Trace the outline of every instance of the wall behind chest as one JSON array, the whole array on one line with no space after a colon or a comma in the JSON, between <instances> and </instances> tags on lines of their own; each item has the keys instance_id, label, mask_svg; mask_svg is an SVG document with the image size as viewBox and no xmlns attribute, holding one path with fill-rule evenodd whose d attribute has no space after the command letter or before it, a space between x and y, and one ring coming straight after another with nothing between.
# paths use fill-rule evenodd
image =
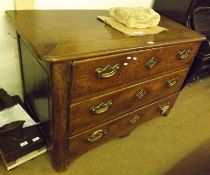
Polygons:
<instances>
[{"instance_id":1,"label":"wall behind chest","mask_svg":"<svg viewBox=\"0 0 210 175\"><path fill-rule=\"evenodd\" d=\"M16 38L16 33L14 27L10 24L10 20L8 18L5 14L6 9L7 10L24 9L33 9L34 1L32 0L26 0L28 1L20 0L0 0L0 24L1 28L0 33L0 88L4 88L9 94L14 95L16 94L21 96L22 98L22 88L20 72L17 43Z\"/></svg>"},{"instance_id":2,"label":"wall behind chest","mask_svg":"<svg viewBox=\"0 0 210 175\"><path fill-rule=\"evenodd\" d=\"M35 8L38 9L108 9L111 7L117 6L132 7L139 6L148 7L152 7L154 0L113 0L79 0L75 1L63 0L36 0L35 3Z\"/></svg>"},{"instance_id":3,"label":"wall behind chest","mask_svg":"<svg viewBox=\"0 0 210 175\"><path fill-rule=\"evenodd\" d=\"M11 10L15 9L15 6L13 0L0 0L0 24L1 28L0 33L0 88L3 88L9 92L7 93L13 94L17 94L22 95L21 83L20 78L20 73L18 55L17 47L16 34L14 28L10 25L9 21L4 12L6 10Z\"/></svg>"}]
</instances>

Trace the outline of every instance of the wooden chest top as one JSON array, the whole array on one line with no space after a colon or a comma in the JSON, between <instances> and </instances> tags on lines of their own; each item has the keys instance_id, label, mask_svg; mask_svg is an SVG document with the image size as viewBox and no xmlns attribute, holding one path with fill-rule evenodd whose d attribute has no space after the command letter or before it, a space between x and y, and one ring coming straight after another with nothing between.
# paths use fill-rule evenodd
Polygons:
<instances>
[{"instance_id":1,"label":"wooden chest top","mask_svg":"<svg viewBox=\"0 0 210 175\"><path fill-rule=\"evenodd\" d=\"M87 10L76 11L62 10L21 10L19 11L7 11L6 13L13 21L18 31L22 37L37 56L40 59L50 62L57 62L69 60L83 59L88 58L132 51L136 51L142 49L146 49L183 43L199 41L206 39L201 35L192 31L177 23L162 17L159 25L168 29L169 30L156 35L134 37L130 37L106 25L97 19L97 15L109 15L108 11L94 10L89 11ZM148 44L149 41L153 41L155 44Z\"/></svg>"}]
</instances>

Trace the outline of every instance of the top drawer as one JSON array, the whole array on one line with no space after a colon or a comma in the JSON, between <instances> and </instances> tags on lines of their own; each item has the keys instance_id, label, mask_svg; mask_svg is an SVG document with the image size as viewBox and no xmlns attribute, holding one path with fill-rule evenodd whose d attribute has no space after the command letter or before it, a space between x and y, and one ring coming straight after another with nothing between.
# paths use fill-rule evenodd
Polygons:
<instances>
[{"instance_id":1,"label":"top drawer","mask_svg":"<svg viewBox=\"0 0 210 175\"><path fill-rule=\"evenodd\" d=\"M133 81L140 82L150 78L155 77L160 75L180 68L189 66L193 60L199 46L199 43L187 43L173 46L163 47L151 49L132 52L123 54L100 57L93 59L87 60L83 60L73 62L73 69L72 98L73 102L81 100L94 95L96 93L107 91L117 86L125 86Z\"/></svg>"}]
</instances>

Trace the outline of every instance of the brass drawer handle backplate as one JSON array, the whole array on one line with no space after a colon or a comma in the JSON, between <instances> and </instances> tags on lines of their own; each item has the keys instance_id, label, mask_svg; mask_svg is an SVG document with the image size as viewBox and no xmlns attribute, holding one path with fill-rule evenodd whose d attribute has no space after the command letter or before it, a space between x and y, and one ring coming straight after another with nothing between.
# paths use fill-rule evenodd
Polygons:
<instances>
[{"instance_id":1,"label":"brass drawer handle backplate","mask_svg":"<svg viewBox=\"0 0 210 175\"><path fill-rule=\"evenodd\" d=\"M158 61L154 58L156 57L152 57L146 64L146 67L150 69L152 69L157 63Z\"/></svg>"},{"instance_id":2,"label":"brass drawer handle backplate","mask_svg":"<svg viewBox=\"0 0 210 175\"><path fill-rule=\"evenodd\" d=\"M116 65L108 65L104 68L96 68L95 72L98 77L101 78L108 78L113 76L117 71L120 67L120 65L118 64L114 64Z\"/></svg>"},{"instance_id":3,"label":"brass drawer handle backplate","mask_svg":"<svg viewBox=\"0 0 210 175\"><path fill-rule=\"evenodd\" d=\"M106 134L107 136L107 131L105 130L98 130L96 131L86 138L87 142L89 143L93 143L99 140L105 136Z\"/></svg>"},{"instance_id":4,"label":"brass drawer handle backplate","mask_svg":"<svg viewBox=\"0 0 210 175\"><path fill-rule=\"evenodd\" d=\"M130 120L130 124L134 124L138 121L139 121L141 117L137 115Z\"/></svg>"},{"instance_id":5,"label":"brass drawer handle backplate","mask_svg":"<svg viewBox=\"0 0 210 175\"><path fill-rule=\"evenodd\" d=\"M168 101L158 106L158 111L159 111L161 115L166 116L171 106L171 103Z\"/></svg>"},{"instance_id":6,"label":"brass drawer handle backplate","mask_svg":"<svg viewBox=\"0 0 210 175\"><path fill-rule=\"evenodd\" d=\"M190 49L185 49L181 51L178 52L178 57L181 59L185 59L189 56L192 51L192 49L188 48Z\"/></svg>"},{"instance_id":7,"label":"brass drawer handle backplate","mask_svg":"<svg viewBox=\"0 0 210 175\"><path fill-rule=\"evenodd\" d=\"M175 77L171 79L166 81L168 87L170 87L175 86L179 79L178 77Z\"/></svg>"},{"instance_id":8,"label":"brass drawer handle backplate","mask_svg":"<svg viewBox=\"0 0 210 175\"><path fill-rule=\"evenodd\" d=\"M99 106L94 106L90 108L90 111L94 114L100 114L106 112L112 104L112 102L110 99L107 103L103 103L103 102L98 105Z\"/></svg>"},{"instance_id":9,"label":"brass drawer handle backplate","mask_svg":"<svg viewBox=\"0 0 210 175\"><path fill-rule=\"evenodd\" d=\"M137 99L141 100L147 93L148 92L144 89L143 89L136 94Z\"/></svg>"}]
</instances>

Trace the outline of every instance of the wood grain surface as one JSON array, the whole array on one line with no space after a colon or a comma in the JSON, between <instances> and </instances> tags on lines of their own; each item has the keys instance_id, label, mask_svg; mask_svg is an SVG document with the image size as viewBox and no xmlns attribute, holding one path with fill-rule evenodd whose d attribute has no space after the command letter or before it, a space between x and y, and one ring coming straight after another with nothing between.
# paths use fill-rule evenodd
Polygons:
<instances>
[{"instance_id":1,"label":"wood grain surface","mask_svg":"<svg viewBox=\"0 0 210 175\"><path fill-rule=\"evenodd\" d=\"M181 44L173 46L163 47L157 48L117 55L112 55L105 57L99 57L94 59L90 59L81 61L73 61L73 74L74 74L72 82L72 99L73 102L80 101L88 97L95 96L96 93L99 94L103 93L108 90L108 91L112 88L123 86L127 86L127 84L137 82L141 82L151 78L159 76L163 74L175 71L182 68L190 66L199 47L199 43L189 43L185 44ZM104 68L108 65L115 65L118 64L119 68L113 76L105 79L98 77L96 73L95 73L97 68ZM191 49L191 52L187 58L181 60L177 53L186 49ZM147 63L153 58L158 62L152 68L148 68ZM127 58L130 57L130 59Z\"/></svg>"},{"instance_id":2,"label":"wood grain surface","mask_svg":"<svg viewBox=\"0 0 210 175\"><path fill-rule=\"evenodd\" d=\"M128 134L135 128L141 124L155 117L160 116L161 116L158 107L165 102L170 102L171 104L170 110L171 109L175 101L178 94L173 95L163 99L144 107L113 120L86 131L72 137L69 140L70 162L80 155L104 143L117 137L124 136ZM99 130L103 130L107 132L107 134L101 137L98 141L91 143L90 144L87 140L88 136ZM135 116L139 116L140 117L138 121L137 122L133 124L130 122Z\"/></svg>"},{"instance_id":3,"label":"wood grain surface","mask_svg":"<svg viewBox=\"0 0 210 175\"><path fill-rule=\"evenodd\" d=\"M107 94L103 94L103 95L88 99L81 102L77 103L71 105L70 114L70 134L73 135L86 129L88 129L103 123L120 115L133 110L137 108L141 107L149 103L157 100L166 96L174 93L178 91L181 87L188 71L188 68L180 71L169 74L137 84L128 87L117 91L113 91ZM91 110L92 107L97 107L102 103L106 103L110 100L112 103L105 112L98 114L94 114ZM174 86L170 87L166 81L171 80L176 77L176 83ZM140 100L138 95L143 89L146 93Z\"/></svg>"},{"instance_id":4,"label":"wood grain surface","mask_svg":"<svg viewBox=\"0 0 210 175\"><path fill-rule=\"evenodd\" d=\"M18 11L7 11L6 13L14 23L21 36L26 40L32 50L39 58L51 62L58 61L81 59L99 56L138 50L183 43L200 41L205 39L203 36L177 23L162 17L159 26L167 28L169 32L163 32L157 35L133 37L130 37L114 29L98 20L96 17L100 15L107 16L109 11L95 10L20 10ZM148 44L149 41L153 41L155 44Z\"/></svg>"}]
</instances>

